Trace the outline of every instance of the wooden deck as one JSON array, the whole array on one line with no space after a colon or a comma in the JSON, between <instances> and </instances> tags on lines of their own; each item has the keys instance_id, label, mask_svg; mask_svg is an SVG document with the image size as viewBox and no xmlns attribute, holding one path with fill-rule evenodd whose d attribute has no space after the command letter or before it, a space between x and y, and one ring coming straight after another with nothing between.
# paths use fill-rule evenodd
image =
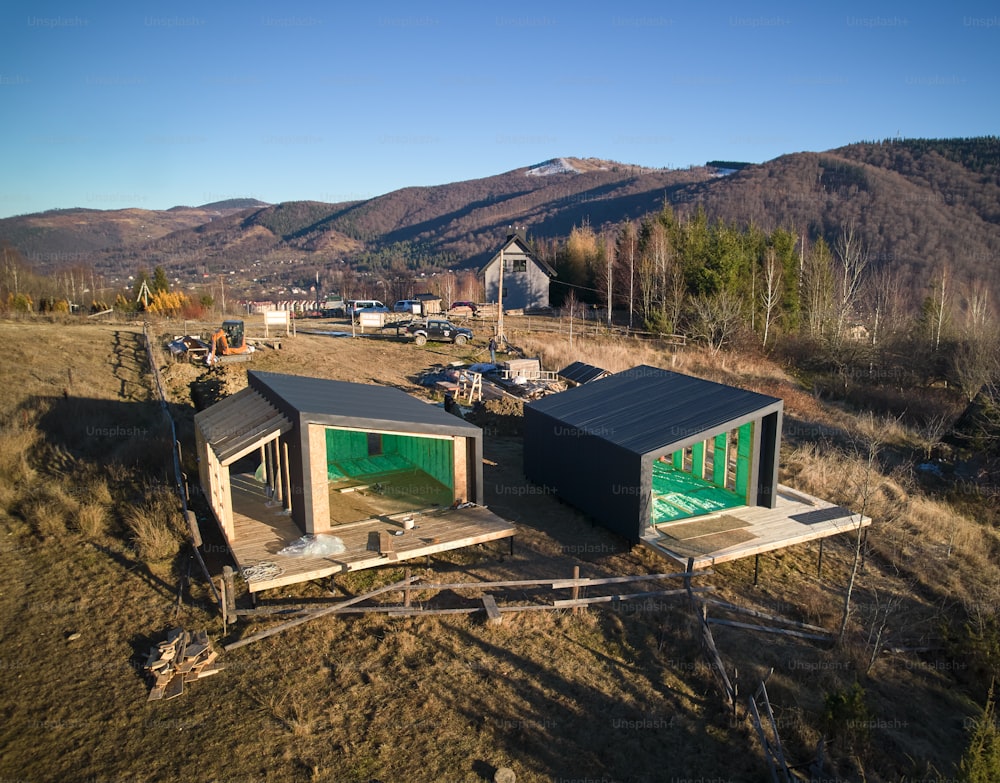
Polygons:
<instances>
[{"instance_id":1,"label":"wooden deck","mask_svg":"<svg viewBox=\"0 0 1000 783\"><path fill-rule=\"evenodd\" d=\"M241 476L233 476L232 492L235 539L228 544L241 573L254 566L266 565L256 571L270 571L266 576L248 579L249 591L254 592L317 579L341 573L375 567L513 536L516 532L513 524L482 507L409 509L384 513L334 526L330 533L343 541L347 551L326 557L291 557L278 555L279 551L302 537L303 532L279 503L268 501L260 484ZM379 544L380 534L387 534L393 552L380 555ZM403 519L413 519L414 528L404 529ZM398 496L386 499L398 504ZM348 493L351 497L358 498L358 493Z\"/></svg>"},{"instance_id":2,"label":"wooden deck","mask_svg":"<svg viewBox=\"0 0 1000 783\"><path fill-rule=\"evenodd\" d=\"M854 532L871 524L871 519L802 492L779 485L777 506L773 509L743 506L722 510L716 513L659 524L648 530L641 540L646 547L685 566L693 558L693 568L701 568L843 533Z\"/></svg>"}]
</instances>

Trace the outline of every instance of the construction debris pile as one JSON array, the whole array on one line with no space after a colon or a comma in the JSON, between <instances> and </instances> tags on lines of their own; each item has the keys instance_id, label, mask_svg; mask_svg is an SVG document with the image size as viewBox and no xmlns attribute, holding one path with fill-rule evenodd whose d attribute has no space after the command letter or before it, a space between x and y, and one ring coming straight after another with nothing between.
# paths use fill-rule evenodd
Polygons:
<instances>
[{"instance_id":1,"label":"construction debris pile","mask_svg":"<svg viewBox=\"0 0 1000 783\"><path fill-rule=\"evenodd\" d=\"M176 336L171 342L167 343L166 347L172 358L176 361L182 361L187 359L193 362L203 362L210 350L210 346L199 337L188 335Z\"/></svg>"},{"instance_id":2,"label":"construction debris pile","mask_svg":"<svg viewBox=\"0 0 1000 783\"><path fill-rule=\"evenodd\" d=\"M497 375L494 381L506 391L528 400L534 400L549 394L565 390L566 385L554 372L542 370L540 360L536 358L529 359L511 359L498 363Z\"/></svg>"},{"instance_id":3,"label":"construction debris pile","mask_svg":"<svg viewBox=\"0 0 1000 783\"><path fill-rule=\"evenodd\" d=\"M436 366L425 370L417 380L422 385L432 387L441 392L459 397L473 383L476 376L480 376L482 392L477 398L497 399L509 396L527 400L533 400L565 389L567 384L552 372L541 370L539 358L527 359L511 359L493 364L474 364L470 366ZM471 401L459 400L465 404L471 404Z\"/></svg>"},{"instance_id":4,"label":"construction debris pile","mask_svg":"<svg viewBox=\"0 0 1000 783\"><path fill-rule=\"evenodd\" d=\"M210 676L219 672L223 667L215 662L218 654L213 650L206 632L202 631L193 634L181 628L176 628L168 632L166 640L158 643L150 651L144 669L153 684L147 700L171 699L183 693L184 683Z\"/></svg>"}]
</instances>

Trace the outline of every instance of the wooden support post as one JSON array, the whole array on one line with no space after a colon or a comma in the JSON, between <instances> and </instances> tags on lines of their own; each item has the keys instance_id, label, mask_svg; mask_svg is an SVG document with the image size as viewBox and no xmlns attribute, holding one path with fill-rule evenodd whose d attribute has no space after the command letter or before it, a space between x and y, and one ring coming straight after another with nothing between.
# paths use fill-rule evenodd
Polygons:
<instances>
[{"instance_id":1,"label":"wooden support post","mask_svg":"<svg viewBox=\"0 0 1000 783\"><path fill-rule=\"evenodd\" d=\"M198 526L196 517L194 512L187 509L186 518L194 547L200 547L202 544L202 540L200 534L200 530Z\"/></svg>"},{"instance_id":2,"label":"wooden support post","mask_svg":"<svg viewBox=\"0 0 1000 783\"><path fill-rule=\"evenodd\" d=\"M756 553L755 557L754 572L754 581L753 583L755 587L758 586L759 576L760 555Z\"/></svg>"},{"instance_id":3,"label":"wooden support post","mask_svg":"<svg viewBox=\"0 0 1000 783\"><path fill-rule=\"evenodd\" d=\"M283 464L281 458L281 445L278 439L272 440L272 446L274 451L275 467L275 482L278 501L284 506L284 485L282 479L282 474Z\"/></svg>"},{"instance_id":4,"label":"wooden support post","mask_svg":"<svg viewBox=\"0 0 1000 783\"><path fill-rule=\"evenodd\" d=\"M817 567L817 578L821 577L823 559L824 549L824 539L820 537L819 546L819 551Z\"/></svg>"},{"instance_id":5,"label":"wooden support post","mask_svg":"<svg viewBox=\"0 0 1000 783\"><path fill-rule=\"evenodd\" d=\"M691 575L693 571L694 563L694 557L689 557L683 579L684 586L691 597L693 602L694 598L693 597L691 581Z\"/></svg>"},{"instance_id":6,"label":"wooden support post","mask_svg":"<svg viewBox=\"0 0 1000 783\"><path fill-rule=\"evenodd\" d=\"M404 577L406 584L404 591L404 606L408 608L411 607L411 567L405 567Z\"/></svg>"},{"instance_id":7,"label":"wooden support post","mask_svg":"<svg viewBox=\"0 0 1000 783\"><path fill-rule=\"evenodd\" d=\"M230 619L227 611L226 584L224 579L220 577L219 584L220 606L222 615L223 627L223 632L225 633Z\"/></svg>"},{"instance_id":8,"label":"wooden support post","mask_svg":"<svg viewBox=\"0 0 1000 783\"><path fill-rule=\"evenodd\" d=\"M293 494L290 482L290 474L288 450L288 443L283 443L282 447L284 459L283 462L283 469L285 489L285 508L289 510L292 508L292 496Z\"/></svg>"},{"instance_id":9,"label":"wooden support post","mask_svg":"<svg viewBox=\"0 0 1000 783\"><path fill-rule=\"evenodd\" d=\"M503 619L495 600L491 594L485 594L482 599L485 610L487 614L487 625L497 625L501 624ZM577 609L574 606L574 611Z\"/></svg>"},{"instance_id":10,"label":"wooden support post","mask_svg":"<svg viewBox=\"0 0 1000 783\"><path fill-rule=\"evenodd\" d=\"M223 578L225 589L226 613L230 618L236 618L235 586L234 573L233 569L228 565L223 568Z\"/></svg>"},{"instance_id":11,"label":"wooden support post","mask_svg":"<svg viewBox=\"0 0 1000 783\"><path fill-rule=\"evenodd\" d=\"M259 454L262 471L262 478L265 485L267 484L268 478L266 450L264 446L261 446L259 450Z\"/></svg>"},{"instance_id":12,"label":"wooden support post","mask_svg":"<svg viewBox=\"0 0 1000 783\"><path fill-rule=\"evenodd\" d=\"M579 598L579 584L575 583L572 588L572 600L577 601ZM574 566L573 573L573 579L577 581L580 577L580 570L579 566ZM579 609L578 605L573 605L572 609L572 613L577 614Z\"/></svg>"}]
</instances>

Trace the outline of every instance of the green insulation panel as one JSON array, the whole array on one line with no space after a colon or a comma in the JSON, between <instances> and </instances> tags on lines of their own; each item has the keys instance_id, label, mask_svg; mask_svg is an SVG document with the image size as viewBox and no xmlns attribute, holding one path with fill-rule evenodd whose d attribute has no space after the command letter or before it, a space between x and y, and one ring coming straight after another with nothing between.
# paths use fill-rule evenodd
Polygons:
<instances>
[{"instance_id":1,"label":"green insulation panel","mask_svg":"<svg viewBox=\"0 0 1000 783\"><path fill-rule=\"evenodd\" d=\"M453 490L453 441L448 439L420 437L415 435L381 434L381 446L380 453L370 445L369 436L377 433L327 428L326 433L328 480L334 481L380 474L419 469Z\"/></svg>"},{"instance_id":2,"label":"green insulation panel","mask_svg":"<svg viewBox=\"0 0 1000 783\"><path fill-rule=\"evenodd\" d=\"M704 475L705 453L705 442L698 442L692 445L692 474L701 479Z\"/></svg>"},{"instance_id":3,"label":"green insulation panel","mask_svg":"<svg viewBox=\"0 0 1000 783\"><path fill-rule=\"evenodd\" d=\"M749 422L739 427L737 434L737 458L735 492L743 498L748 498L748 493L751 468L753 423Z\"/></svg>"},{"instance_id":4,"label":"green insulation panel","mask_svg":"<svg viewBox=\"0 0 1000 783\"><path fill-rule=\"evenodd\" d=\"M745 504L745 500L733 492L716 486L707 480L672 467L670 463L658 461L653 462L652 477L652 523L657 524L711 513Z\"/></svg>"},{"instance_id":5,"label":"green insulation panel","mask_svg":"<svg viewBox=\"0 0 1000 783\"><path fill-rule=\"evenodd\" d=\"M681 450L675 451L672 456L672 461L673 467L677 470L683 470L684 464L684 452L682 448Z\"/></svg>"},{"instance_id":6,"label":"green insulation panel","mask_svg":"<svg viewBox=\"0 0 1000 783\"><path fill-rule=\"evenodd\" d=\"M716 487L726 488L728 460L728 433L725 432L715 436L713 446L712 482Z\"/></svg>"},{"instance_id":7,"label":"green insulation panel","mask_svg":"<svg viewBox=\"0 0 1000 783\"><path fill-rule=\"evenodd\" d=\"M394 454L404 459L411 465L423 471L447 487L454 489L454 443L452 439L431 438L416 436L383 435L383 450L386 455Z\"/></svg>"}]
</instances>

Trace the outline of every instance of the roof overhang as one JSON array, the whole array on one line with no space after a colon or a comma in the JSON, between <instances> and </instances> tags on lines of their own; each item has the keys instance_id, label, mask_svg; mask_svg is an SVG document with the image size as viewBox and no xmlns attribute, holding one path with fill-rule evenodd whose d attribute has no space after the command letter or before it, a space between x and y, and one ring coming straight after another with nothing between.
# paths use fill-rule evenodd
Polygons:
<instances>
[{"instance_id":1,"label":"roof overhang","mask_svg":"<svg viewBox=\"0 0 1000 783\"><path fill-rule=\"evenodd\" d=\"M222 467L230 465L263 444L292 430L292 423L262 396L251 388L245 388L196 415L195 422Z\"/></svg>"}]
</instances>

